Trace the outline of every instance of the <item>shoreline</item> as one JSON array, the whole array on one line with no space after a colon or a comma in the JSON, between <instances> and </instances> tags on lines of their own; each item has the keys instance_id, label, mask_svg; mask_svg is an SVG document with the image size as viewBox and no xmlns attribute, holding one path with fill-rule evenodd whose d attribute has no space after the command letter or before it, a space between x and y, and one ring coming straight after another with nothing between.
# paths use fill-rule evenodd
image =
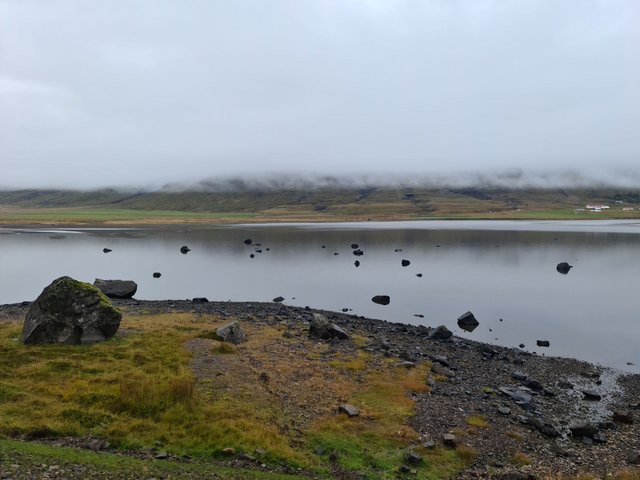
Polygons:
<instances>
[{"instance_id":1,"label":"shoreline","mask_svg":"<svg viewBox=\"0 0 640 480\"><path fill-rule=\"evenodd\" d=\"M129 299L113 301L127 315L143 315L188 313L206 318L238 319L247 325L283 329L295 338L308 342L307 328L312 313L321 313L341 327L352 337L358 337L363 346L351 341L330 342L332 350L344 355L362 351L374 358L386 358L412 369L419 365L431 365L429 392L412 394L416 410L408 425L419 434L421 443L438 442L448 433L454 432L479 455L474 462L454 478L529 478L502 476L523 472L537 478L559 473L575 475L585 472L604 476L629 468L628 455L640 442L640 423L624 424L612 421L614 411L636 411L640 397L640 375L621 372L572 358L551 357L456 337L441 340L433 337L434 329L355 316L344 313L302 308L276 303L246 302L197 302L186 300L168 300L148 301ZM24 318L29 302L0 305L0 322ZM597 438L582 437L571 427L580 422L587 423L597 430ZM489 428L469 428L469 418L485 418ZM520 451L528 460L518 467L511 459ZM582 391L596 391L601 397L599 401L588 400Z\"/></svg>"}]
</instances>

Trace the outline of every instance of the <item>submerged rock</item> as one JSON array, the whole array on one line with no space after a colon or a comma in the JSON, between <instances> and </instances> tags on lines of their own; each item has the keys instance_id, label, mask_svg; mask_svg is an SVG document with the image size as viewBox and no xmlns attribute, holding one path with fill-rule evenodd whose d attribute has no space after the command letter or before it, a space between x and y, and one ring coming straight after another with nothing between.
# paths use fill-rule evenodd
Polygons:
<instances>
[{"instance_id":1,"label":"submerged rock","mask_svg":"<svg viewBox=\"0 0 640 480\"><path fill-rule=\"evenodd\" d=\"M401 265L404 267L409 266L411 262L408 260L404 259L401 261Z\"/></svg>"},{"instance_id":2,"label":"submerged rock","mask_svg":"<svg viewBox=\"0 0 640 480\"><path fill-rule=\"evenodd\" d=\"M253 243L251 238L246 238L248 239L245 239L243 243L247 245L251 245Z\"/></svg>"},{"instance_id":3,"label":"submerged rock","mask_svg":"<svg viewBox=\"0 0 640 480\"><path fill-rule=\"evenodd\" d=\"M154 272L153 274L153 278L159 278L161 277L161 273L159 272Z\"/></svg>"},{"instance_id":4,"label":"submerged rock","mask_svg":"<svg viewBox=\"0 0 640 480\"><path fill-rule=\"evenodd\" d=\"M570 270L570 269L574 267L570 265L566 262L562 262L557 264L556 269L559 273L564 275L568 274Z\"/></svg>"},{"instance_id":5,"label":"submerged rock","mask_svg":"<svg viewBox=\"0 0 640 480\"><path fill-rule=\"evenodd\" d=\"M115 335L119 327L122 316L120 312L103 293L93 285L65 276L57 279L44 289L27 313L22 332L22 341L27 344L37 344L60 343L69 344L92 343L102 341Z\"/></svg>"},{"instance_id":6,"label":"submerged rock","mask_svg":"<svg viewBox=\"0 0 640 480\"><path fill-rule=\"evenodd\" d=\"M185 245L180 248L180 252L183 254L187 254L190 250L191 249L187 246Z\"/></svg>"},{"instance_id":7,"label":"submerged rock","mask_svg":"<svg viewBox=\"0 0 640 480\"><path fill-rule=\"evenodd\" d=\"M131 280L110 280L98 279L96 278L93 285L102 291L106 295L111 298L119 298L124 299L133 297L137 290L137 283Z\"/></svg>"},{"instance_id":8,"label":"submerged rock","mask_svg":"<svg viewBox=\"0 0 640 480\"><path fill-rule=\"evenodd\" d=\"M540 347L550 347L550 342L547 340L537 340L536 343L537 346Z\"/></svg>"},{"instance_id":9,"label":"submerged rock","mask_svg":"<svg viewBox=\"0 0 640 480\"><path fill-rule=\"evenodd\" d=\"M107 248L103 248L103 253L107 253L112 252L112 249Z\"/></svg>"},{"instance_id":10,"label":"submerged rock","mask_svg":"<svg viewBox=\"0 0 640 480\"><path fill-rule=\"evenodd\" d=\"M284 297L280 296L276 297L272 300L272 301L276 303L280 303L284 301L285 299Z\"/></svg>"},{"instance_id":11,"label":"submerged rock","mask_svg":"<svg viewBox=\"0 0 640 480\"><path fill-rule=\"evenodd\" d=\"M471 332L476 329L479 325L478 321L475 317L472 312L468 311L462 315L457 319L457 323L460 328L466 331Z\"/></svg>"},{"instance_id":12,"label":"submerged rock","mask_svg":"<svg viewBox=\"0 0 640 480\"><path fill-rule=\"evenodd\" d=\"M390 301L390 296L386 295L377 295L371 298L372 302L381 305L389 305Z\"/></svg>"}]
</instances>

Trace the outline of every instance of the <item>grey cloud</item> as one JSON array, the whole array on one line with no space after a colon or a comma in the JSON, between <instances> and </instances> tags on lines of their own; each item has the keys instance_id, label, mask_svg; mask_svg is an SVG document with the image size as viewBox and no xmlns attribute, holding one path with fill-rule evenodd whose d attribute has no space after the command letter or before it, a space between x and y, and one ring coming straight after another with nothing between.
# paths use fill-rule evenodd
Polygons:
<instances>
[{"instance_id":1,"label":"grey cloud","mask_svg":"<svg viewBox=\"0 0 640 480\"><path fill-rule=\"evenodd\" d=\"M632 0L503 1L477 0L283 0L277 1L57 0L0 0L0 186L44 186L161 185L168 182L193 182L207 177L274 173L424 178L455 172L498 172L506 168L576 170L593 179L597 170L638 172L640 111L640 4ZM626 181L637 176L615 176Z\"/></svg>"}]
</instances>

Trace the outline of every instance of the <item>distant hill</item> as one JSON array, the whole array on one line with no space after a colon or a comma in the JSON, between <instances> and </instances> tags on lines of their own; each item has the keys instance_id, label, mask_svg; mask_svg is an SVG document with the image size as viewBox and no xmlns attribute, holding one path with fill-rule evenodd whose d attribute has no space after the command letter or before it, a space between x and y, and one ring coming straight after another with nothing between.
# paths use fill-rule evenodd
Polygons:
<instances>
[{"instance_id":1,"label":"distant hill","mask_svg":"<svg viewBox=\"0 0 640 480\"><path fill-rule=\"evenodd\" d=\"M512 189L497 187L407 187L396 186L358 187L322 185L316 188L301 188L240 185L212 188L201 185L193 189L182 190L173 187L152 191L120 191L116 189L103 189L90 191L70 190L28 190L0 191L0 205L6 207L45 208L93 207L135 210L154 210L196 212L226 212L276 214L287 212L321 213L325 215L348 216L377 215L428 216L477 214L522 211L572 210L588 203L605 203L622 208L621 202L630 207L640 206L640 190L612 188L574 189Z\"/></svg>"}]
</instances>

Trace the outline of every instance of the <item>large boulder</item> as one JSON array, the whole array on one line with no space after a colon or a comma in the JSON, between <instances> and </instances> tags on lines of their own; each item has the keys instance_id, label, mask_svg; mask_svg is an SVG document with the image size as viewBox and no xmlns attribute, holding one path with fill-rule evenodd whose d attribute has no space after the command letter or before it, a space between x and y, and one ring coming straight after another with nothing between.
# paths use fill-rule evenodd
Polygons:
<instances>
[{"instance_id":1,"label":"large boulder","mask_svg":"<svg viewBox=\"0 0 640 480\"><path fill-rule=\"evenodd\" d=\"M27 313L22 332L22 341L27 344L44 344L57 343L70 344L93 343L102 341L115 335L119 327L122 315L106 296L106 295L93 285L64 276L55 280L47 287L43 291L33 304Z\"/></svg>"},{"instance_id":2,"label":"large boulder","mask_svg":"<svg viewBox=\"0 0 640 480\"><path fill-rule=\"evenodd\" d=\"M234 321L220 327L216 331L216 337L219 341L230 342L228 343L238 344L242 343L246 341L246 335L242 329L239 321Z\"/></svg>"},{"instance_id":3,"label":"large boulder","mask_svg":"<svg viewBox=\"0 0 640 480\"><path fill-rule=\"evenodd\" d=\"M310 324L309 331L310 336L320 339L329 339L336 338L341 340L345 340L349 338L349 335L340 327L334 323L330 322L324 315L317 313L313 313L313 319Z\"/></svg>"},{"instance_id":4,"label":"large boulder","mask_svg":"<svg viewBox=\"0 0 640 480\"><path fill-rule=\"evenodd\" d=\"M134 281L128 280L105 280L96 278L93 285L98 288L106 295L111 298L132 298L137 290L137 285Z\"/></svg>"}]
</instances>

